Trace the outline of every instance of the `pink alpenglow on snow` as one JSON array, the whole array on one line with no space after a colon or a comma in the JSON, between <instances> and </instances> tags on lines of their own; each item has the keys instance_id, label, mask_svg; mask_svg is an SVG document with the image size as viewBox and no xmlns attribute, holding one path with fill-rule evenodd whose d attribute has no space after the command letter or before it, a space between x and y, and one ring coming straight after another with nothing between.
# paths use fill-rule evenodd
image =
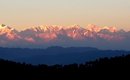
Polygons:
<instances>
[{"instance_id":1,"label":"pink alpenglow on snow","mask_svg":"<svg viewBox=\"0 0 130 80\"><path fill-rule=\"evenodd\" d=\"M0 24L0 46L3 47L16 47L39 48L43 47L43 48L51 46L58 46L69 47L76 46L78 47L83 46L96 47L108 49L110 48L119 49L129 49L129 45L128 45L130 38L130 31L120 30L116 29L116 27L110 27L104 26L106 27L101 27L94 25L91 24L84 28L85 27L80 27L79 25L75 25L66 27L62 26L42 26L29 28L22 31L17 31L17 30L10 27L2 24L1 26ZM114 45L115 44L117 45Z\"/></svg>"}]
</instances>

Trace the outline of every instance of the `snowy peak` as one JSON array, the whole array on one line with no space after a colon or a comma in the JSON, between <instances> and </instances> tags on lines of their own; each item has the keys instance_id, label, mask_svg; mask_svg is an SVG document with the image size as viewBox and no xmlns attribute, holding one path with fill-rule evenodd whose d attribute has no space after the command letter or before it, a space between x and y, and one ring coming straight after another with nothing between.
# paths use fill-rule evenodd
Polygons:
<instances>
[{"instance_id":1,"label":"snowy peak","mask_svg":"<svg viewBox=\"0 0 130 80\"><path fill-rule=\"evenodd\" d=\"M107 27L109 26L100 27L93 24L89 24L86 29L92 32L99 32L103 30L106 30L110 32L117 32L118 31L116 27Z\"/></svg>"},{"instance_id":2,"label":"snowy peak","mask_svg":"<svg viewBox=\"0 0 130 80\"><path fill-rule=\"evenodd\" d=\"M89 24L86 29L92 32L99 32L101 29L101 27L99 27L93 24Z\"/></svg>"},{"instance_id":3,"label":"snowy peak","mask_svg":"<svg viewBox=\"0 0 130 80\"><path fill-rule=\"evenodd\" d=\"M18 31L6 25L2 24L1 26L0 24L0 47L4 42L4 46L7 45L12 45L17 44L19 46L25 46L25 45L30 47L30 45L39 46L58 46L66 46L70 45L71 46L76 45L80 45L82 46L91 44L92 45L99 44L97 43L105 44L105 42L119 42L118 44L119 44L124 41L129 42L130 38L130 32L126 32L125 30L117 30L116 27L110 27L104 26L106 27L100 27L96 25L90 24L86 27L82 27L78 25L66 26L68 27L62 26L58 26L54 25L33 27L26 29L22 31ZM114 43L110 43L112 44Z\"/></svg>"},{"instance_id":4,"label":"snowy peak","mask_svg":"<svg viewBox=\"0 0 130 80\"><path fill-rule=\"evenodd\" d=\"M93 33L93 32L97 33L103 30L106 30L113 33L119 31L115 28L117 27L110 27L104 26L106 27L101 27L91 24L90 24L85 28L81 27L78 25L73 25L65 27L66 26L58 26L54 25L50 26L45 25L47 26L42 26L42 25L37 27L33 27L25 30L25 31L28 30L35 32L39 32L42 33L40 32L45 33L46 32L50 33L55 32L59 32L63 30L67 31L65 32L72 31L72 32L79 31L85 31L85 30Z\"/></svg>"},{"instance_id":5,"label":"snowy peak","mask_svg":"<svg viewBox=\"0 0 130 80\"><path fill-rule=\"evenodd\" d=\"M106 26L101 29L105 30L104 29L109 31L112 32L117 32L118 31L116 27L108 27Z\"/></svg>"},{"instance_id":6,"label":"snowy peak","mask_svg":"<svg viewBox=\"0 0 130 80\"><path fill-rule=\"evenodd\" d=\"M75 25L68 26L64 29L81 29L80 25L74 24Z\"/></svg>"},{"instance_id":7,"label":"snowy peak","mask_svg":"<svg viewBox=\"0 0 130 80\"><path fill-rule=\"evenodd\" d=\"M0 36L2 36L10 40L14 40L18 38L17 33L16 34L17 30L16 32L13 28L10 28L9 26L2 24L0 26Z\"/></svg>"},{"instance_id":8,"label":"snowy peak","mask_svg":"<svg viewBox=\"0 0 130 80\"><path fill-rule=\"evenodd\" d=\"M8 29L9 30L14 30L14 28L12 28L4 24L1 24L0 26L0 30Z\"/></svg>"},{"instance_id":9,"label":"snowy peak","mask_svg":"<svg viewBox=\"0 0 130 80\"><path fill-rule=\"evenodd\" d=\"M82 40L90 38L96 39L100 37L101 38L108 40L114 40L112 39L120 37L120 35L116 35L116 36L112 34L118 31L115 27L110 27L104 26L106 27L101 27L91 24L90 23L87 27L87 28L80 27L79 25L74 25L65 27L63 26L58 26L54 25L50 26L43 26L33 27L24 31L22 31L22 34L26 36L24 36L25 38L28 37L30 38L30 34L31 36L32 34L31 39L35 39L33 38L36 37L42 39L44 41L60 40L59 39L60 37L69 38L75 40Z\"/></svg>"},{"instance_id":10,"label":"snowy peak","mask_svg":"<svg viewBox=\"0 0 130 80\"><path fill-rule=\"evenodd\" d=\"M0 30L1 29L10 28L4 24L1 24L0 26Z\"/></svg>"},{"instance_id":11,"label":"snowy peak","mask_svg":"<svg viewBox=\"0 0 130 80\"><path fill-rule=\"evenodd\" d=\"M37 26L39 27L34 27L27 29L35 32L51 32L58 31L62 29L62 27L58 26Z\"/></svg>"}]
</instances>

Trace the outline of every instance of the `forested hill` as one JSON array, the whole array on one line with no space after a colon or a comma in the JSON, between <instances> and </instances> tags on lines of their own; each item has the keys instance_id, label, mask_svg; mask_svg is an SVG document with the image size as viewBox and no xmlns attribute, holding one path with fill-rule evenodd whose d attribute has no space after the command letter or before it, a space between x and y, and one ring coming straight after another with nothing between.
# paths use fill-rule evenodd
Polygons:
<instances>
[{"instance_id":1,"label":"forested hill","mask_svg":"<svg viewBox=\"0 0 130 80\"><path fill-rule=\"evenodd\" d=\"M51 79L51 78L55 80L56 79L62 80L77 79L81 80L83 78L87 79L89 78L93 79L94 78L102 78L104 77L113 79L113 77L117 77L118 78L122 77L126 78L130 71L130 55L124 56L123 54L122 56L110 58L104 58L89 62L87 62L83 64L79 64L61 65L55 65L51 66L45 65L39 65L35 66L30 64L21 63L11 62L13 61L2 60L1 58L0 63L0 80L7 80L5 79L10 78L12 80L42 80L46 79L47 80ZM97 77L95 76L99 76Z\"/></svg>"},{"instance_id":2,"label":"forested hill","mask_svg":"<svg viewBox=\"0 0 130 80\"><path fill-rule=\"evenodd\" d=\"M104 57L112 57L117 56L126 55L130 53L130 51L118 50L101 50L96 48L86 47L67 47L67 48L55 46L54 47L50 47L46 49L29 49L23 48L25 49L19 48L0 48L0 58L2 59L9 60L17 62L25 62L31 64L46 64L50 65L59 64L64 64L62 65L68 64L79 63L77 64L84 63L86 61L90 61Z\"/></svg>"}]
</instances>

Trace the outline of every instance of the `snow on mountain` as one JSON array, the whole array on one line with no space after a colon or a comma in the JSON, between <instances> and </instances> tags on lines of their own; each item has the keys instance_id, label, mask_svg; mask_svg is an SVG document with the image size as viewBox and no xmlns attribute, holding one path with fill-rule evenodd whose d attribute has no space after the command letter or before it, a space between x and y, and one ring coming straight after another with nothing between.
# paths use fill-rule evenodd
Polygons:
<instances>
[{"instance_id":1,"label":"snow on mountain","mask_svg":"<svg viewBox=\"0 0 130 80\"><path fill-rule=\"evenodd\" d=\"M8 44L13 41L13 43L11 45L17 44L17 46L21 46L22 44L23 48L25 45L29 47L31 45L36 46L34 45L41 46L47 46L45 45L52 46L54 45L59 46L65 46L63 45L69 46L67 45L72 46L78 45L83 46L88 46L95 45L91 47L98 47L96 46L100 44L104 45L103 44L107 45L107 41L109 44L110 42L112 46L114 42L115 42L119 44L127 44L124 42L129 42L130 38L130 32L127 32L123 30L117 30L116 27L110 27L104 26L106 27L101 27L91 24L90 24L86 27L82 27L78 25L74 25L66 27L62 26L58 26L54 25L50 26L41 26L29 28L19 32L16 30L10 27L3 24L1 25L0 26L0 45L1 47L2 43L6 43ZM8 48L8 45L7 46Z\"/></svg>"},{"instance_id":2,"label":"snow on mountain","mask_svg":"<svg viewBox=\"0 0 130 80\"><path fill-rule=\"evenodd\" d=\"M6 38L10 40L14 40L21 37L17 35L17 31L14 29L9 27L10 27L3 24L0 25L0 36L3 36L3 38L5 37ZM2 37L1 38L2 38Z\"/></svg>"},{"instance_id":3,"label":"snow on mountain","mask_svg":"<svg viewBox=\"0 0 130 80\"><path fill-rule=\"evenodd\" d=\"M115 37L112 33L118 32L116 31L118 30L114 27L104 27L102 28L92 24L90 24L86 27L88 28L83 28L78 25L74 25L66 27L58 26L45 26L33 27L20 32L19 37L21 37L26 40L29 41L31 40L33 42L35 41L34 38L40 38L44 40L42 41L48 41L58 38L59 34L61 37L62 35L70 38L74 40L81 40L87 38L94 38L99 37L110 40L111 39ZM0 26L0 35L5 35L8 39L12 40L17 38L19 36L13 31L15 30L3 24L1 25Z\"/></svg>"},{"instance_id":4,"label":"snow on mountain","mask_svg":"<svg viewBox=\"0 0 130 80\"><path fill-rule=\"evenodd\" d=\"M92 32L99 32L101 29L101 27L99 27L93 24L89 24L86 29Z\"/></svg>"},{"instance_id":5,"label":"snow on mountain","mask_svg":"<svg viewBox=\"0 0 130 80\"><path fill-rule=\"evenodd\" d=\"M66 27L58 26L45 26L33 27L20 32L17 34L18 33L15 33L14 29L11 28L7 26L2 24L1 26L0 24L0 35L5 35L8 39L12 40L18 38L18 34L19 34L19 39L21 37L26 40L28 40L28 38L32 39L34 38L38 38L36 37L43 39L43 41L52 40L56 38L58 38L59 34L61 37L62 35L73 39L74 40L81 40L87 38L96 38L97 36L103 38L110 40L108 38L112 39L110 38L114 37L113 33L117 32L117 29L114 27L104 27L102 28L95 25L94 25L91 24L87 26L87 28L83 28L78 25L74 25Z\"/></svg>"}]
</instances>

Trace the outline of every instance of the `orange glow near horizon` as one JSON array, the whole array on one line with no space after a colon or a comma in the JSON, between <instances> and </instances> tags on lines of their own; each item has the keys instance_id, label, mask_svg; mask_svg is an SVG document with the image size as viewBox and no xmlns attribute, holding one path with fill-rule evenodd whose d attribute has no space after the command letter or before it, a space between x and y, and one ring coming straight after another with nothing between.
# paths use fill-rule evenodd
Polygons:
<instances>
[{"instance_id":1,"label":"orange glow near horizon","mask_svg":"<svg viewBox=\"0 0 130 80\"><path fill-rule=\"evenodd\" d=\"M25 0L27 1L21 0L1 0L0 3L0 8L1 12L0 17L0 24L5 24L17 29L20 30L34 26L45 25L56 25L67 26L75 24L81 25L82 27L86 27L88 23L89 24L93 24L101 26L115 26L120 29L130 30L130 7L130 0Z\"/></svg>"}]
</instances>

